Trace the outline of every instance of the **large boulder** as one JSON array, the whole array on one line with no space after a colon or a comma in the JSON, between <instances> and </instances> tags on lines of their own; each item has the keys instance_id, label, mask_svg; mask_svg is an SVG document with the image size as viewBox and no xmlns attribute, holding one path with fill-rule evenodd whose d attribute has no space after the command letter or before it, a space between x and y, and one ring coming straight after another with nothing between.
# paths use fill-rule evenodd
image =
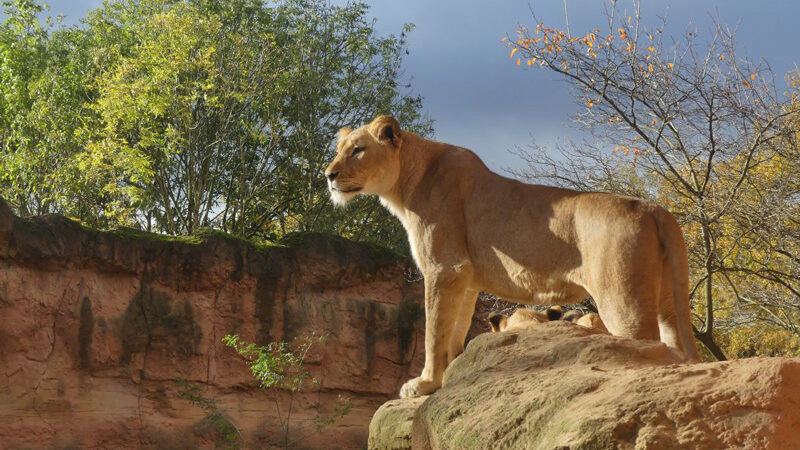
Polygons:
<instances>
[{"instance_id":1,"label":"large boulder","mask_svg":"<svg viewBox=\"0 0 800 450\"><path fill-rule=\"evenodd\" d=\"M443 388L423 399L395 400L383 405L374 416L370 428L370 448L465 449L488 448L581 449L629 449L721 448L776 449L800 448L800 358L755 358L724 362L684 364L678 355L659 342L626 339L583 328L567 322L551 322L520 331L482 334L471 341L464 352L447 369Z\"/></svg>"}]
</instances>

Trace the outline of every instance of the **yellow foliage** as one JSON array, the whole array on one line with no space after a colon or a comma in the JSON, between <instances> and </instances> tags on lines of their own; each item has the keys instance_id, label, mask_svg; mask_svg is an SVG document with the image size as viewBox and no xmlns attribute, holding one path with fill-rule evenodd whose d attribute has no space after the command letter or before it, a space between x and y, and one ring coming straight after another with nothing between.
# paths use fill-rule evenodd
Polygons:
<instances>
[{"instance_id":1,"label":"yellow foliage","mask_svg":"<svg viewBox=\"0 0 800 450\"><path fill-rule=\"evenodd\" d=\"M753 324L751 325L741 325L726 331L720 338L721 343L725 348L730 357L775 356L795 356L800 355L800 339L788 331L771 327L767 327L762 324Z\"/></svg>"},{"instance_id":2,"label":"yellow foliage","mask_svg":"<svg viewBox=\"0 0 800 450\"><path fill-rule=\"evenodd\" d=\"M634 48L634 46L632 42L630 41L628 41L626 47L623 49L627 52L632 52Z\"/></svg>"}]
</instances>

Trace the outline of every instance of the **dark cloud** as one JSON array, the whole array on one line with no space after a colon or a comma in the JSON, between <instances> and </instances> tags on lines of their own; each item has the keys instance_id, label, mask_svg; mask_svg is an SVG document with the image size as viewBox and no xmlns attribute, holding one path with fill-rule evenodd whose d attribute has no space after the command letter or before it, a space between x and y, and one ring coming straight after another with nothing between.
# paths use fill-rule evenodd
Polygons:
<instances>
[{"instance_id":1,"label":"dark cloud","mask_svg":"<svg viewBox=\"0 0 800 450\"><path fill-rule=\"evenodd\" d=\"M411 76L414 90L425 97L424 107L436 121L437 139L473 149L495 170L520 163L508 150L529 144L532 137L538 144L550 147L569 138L582 138L582 131L571 125L570 116L578 111L568 87L554 75L540 70L516 67L508 57L508 51L499 41L506 33L513 34L518 25L534 24L532 12L552 26L565 27L564 2L560 0L536 1L531 5L526 1L457 1L405 0L401 2L371 2L378 29L384 33L396 32L406 21L417 25L409 39L411 53L406 60L406 73ZM751 58L766 58L780 77L794 66L796 52L791 50L796 37L794 21L800 16L800 2L787 1L759 2L720 0L678 0L667 2L645 2L642 13L645 24L657 25L665 16L669 23L668 32L678 37L691 25L699 29L702 38L715 17L737 29L737 37L741 50ZM567 1L571 29L577 34L603 25L603 7L609 3L596 0Z\"/></svg>"},{"instance_id":2,"label":"dark cloud","mask_svg":"<svg viewBox=\"0 0 800 450\"><path fill-rule=\"evenodd\" d=\"M425 96L424 108L436 122L436 139L473 149L494 169L518 164L518 160L508 151L528 144L532 137L541 145L551 146L570 137L580 137L581 132L570 125L569 116L577 111L568 88L551 73L515 67L500 39L521 25L532 25L531 9L549 25L564 27L564 0L533 1L429 0L373 1L370 11L381 34L399 34L404 23L414 23L417 27L409 36L410 55L406 58L405 73L412 80L413 92ZM704 37L714 16L736 28L741 50L752 59L766 58L780 77L795 65L796 20L800 15L800 2L790 1L755 2L744 0L672 0L668 2L643 2L642 14L646 23L657 24L660 16L667 15L670 25L667 32L678 37L693 23ZM597 0L567 1L571 28L576 34L603 24L603 9L609 2ZM73 24L90 9L101 5L101 0L51 0L52 13L67 15L66 23ZM337 0L332 4L342 4L346 2Z\"/></svg>"}]
</instances>

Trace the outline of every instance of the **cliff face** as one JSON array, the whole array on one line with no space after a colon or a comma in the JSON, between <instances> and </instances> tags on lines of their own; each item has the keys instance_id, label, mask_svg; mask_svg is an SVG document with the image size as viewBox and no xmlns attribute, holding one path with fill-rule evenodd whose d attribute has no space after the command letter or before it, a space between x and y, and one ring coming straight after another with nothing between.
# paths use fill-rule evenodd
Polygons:
<instances>
[{"instance_id":1,"label":"cliff face","mask_svg":"<svg viewBox=\"0 0 800 450\"><path fill-rule=\"evenodd\" d=\"M756 358L714 363L683 364L681 358L659 342L620 338L558 320L518 331L484 334L475 338L445 372L444 387L426 398L390 401L377 410L370 427L370 448L389 449L499 449L533 448L538 449L777 449L800 448L800 358Z\"/></svg>"},{"instance_id":2,"label":"cliff face","mask_svg":"<svg viewBox=\"0 0 800 450\"><path fill-rule=\"evenodd\" d=\"M423 355L423 319L421 282L407 280L407 263L383 252L342 239L315 235L298 236L288 246L257 249L247 243L220 236L180 242L134 232L118 233L93 232L59 216L23 220L15 217L0 199L0 441L7 447L156 448L189 448L227 444L225 433L238 429L247 444L263 448L279 436L279 420L274 400L286 408L286 394L266 394L258 389L242 360L219 341L228 332L262 344L275 340L289 341L311 330L329 335L326 343L312 349L307 366L321 382L320 390L298 396L290 419L295 437L306 436L296 447L356 448L365 446L369 419L380 404L395 396L404 381L420 372ZM215 400L225 426L177 394L176 376L198 387L202 397ZM352 412L319 434L309 422L318 413L328 413L340 394L351 398Z\"/></svg>"}]
</instances>

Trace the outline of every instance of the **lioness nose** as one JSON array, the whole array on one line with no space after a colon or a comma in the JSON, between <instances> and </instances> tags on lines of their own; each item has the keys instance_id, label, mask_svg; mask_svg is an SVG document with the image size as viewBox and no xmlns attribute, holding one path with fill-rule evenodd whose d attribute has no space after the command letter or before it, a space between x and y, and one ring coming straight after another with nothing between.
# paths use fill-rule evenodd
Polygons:
<instances>
[{"instance_id":1,"label":"lioness nose","mask_svg":"<svg viewBox=\"0 0 800 450\"><path fill-rule=\"evenodd\" d=\"M331 172L326 175L329 181L334 181L337 176L338 176L339 172L338 171L336 172Z\"/></svg>"}]
</instances>

